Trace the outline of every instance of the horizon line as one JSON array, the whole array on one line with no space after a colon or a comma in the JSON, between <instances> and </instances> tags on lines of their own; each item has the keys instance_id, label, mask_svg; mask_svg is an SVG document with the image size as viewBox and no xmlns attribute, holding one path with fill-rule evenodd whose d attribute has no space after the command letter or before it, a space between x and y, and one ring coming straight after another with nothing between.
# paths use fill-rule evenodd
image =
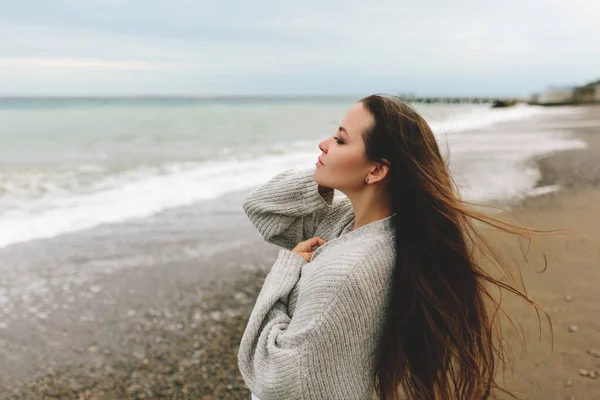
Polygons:
<instances>
[{"instance_id":1,"label":"horizon line","mask_svg":"<svg viewBox=\"0 0 600 400\"><path fill-rule=\"evenodd\" d=\"M89 100L128 99L167 99L190 100L238 99L288 99L308 98L312 99L319 98L350 98L354 97L361 98L367 96L364 94L233 94L211 95L189 95L167 94L155 94L107 95L102 94L78 95L63 94L43 95L34 95L30 94L20 95L4 95L0 94L0 100L40 99L63 100L72 100L76 99ZM457 95L416 95L412 93L375 92L371 94L392 95L408 99L415 98L420 99L425 98L474 99L481 98L492 99L521 98L528 95Z\"/></svg>"}]
</instances>

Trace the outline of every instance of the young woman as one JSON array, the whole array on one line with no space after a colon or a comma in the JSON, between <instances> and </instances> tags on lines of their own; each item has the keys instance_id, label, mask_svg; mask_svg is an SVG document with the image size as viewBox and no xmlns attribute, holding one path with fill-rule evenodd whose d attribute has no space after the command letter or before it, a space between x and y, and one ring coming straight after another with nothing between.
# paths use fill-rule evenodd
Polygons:
<instances>
[{"instance_id":1,"label":"young woman","mask_svg":"<svg viewBox=\"0 0 600 400\"><path fill-rule=\"evenodd\" d=\"M476 212L459 198L432 131L423 118L399 98L375 95L363 99L349 109L336 133L318 144L322 153L315 168L282 172L249 194L242 207L266 241L283 247L264 283L241 341L238 357L240 371L255 400L280 399L484 399L498 386L494 379L496 357L503 357L505 350L498 338L497 302L490 293L488 284L513 291L537 307L517 286L495 279L480 266L477 249L484 253L489 246L475 228L474 219L526 238L531 232ZM510 267L492 255L491 260L504 269L506 278L512 277ZM347 197L333 201L333 188L343 192Z\"/></svg>"}]
</instances>

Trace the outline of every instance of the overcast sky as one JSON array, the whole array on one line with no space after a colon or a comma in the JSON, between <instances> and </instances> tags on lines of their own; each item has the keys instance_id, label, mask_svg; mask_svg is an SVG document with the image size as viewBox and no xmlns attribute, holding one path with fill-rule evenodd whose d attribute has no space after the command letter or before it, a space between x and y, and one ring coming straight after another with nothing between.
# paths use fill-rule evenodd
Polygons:
<instances>
[{"instance_id":1,"label":"overcast sky","mask_svg":"<svg viewBox=\"0 0 600 400\"><path fill-rule=\"evenodd\" d=\"M280 1L270 0L163 0L0 0L0 95L120 95L351 94L409 92L421 95L525 95L553 85L580 84L600 78L600 2L596 0L418 0L408 1L324 0Z\"/></svg>"}]
</instances>

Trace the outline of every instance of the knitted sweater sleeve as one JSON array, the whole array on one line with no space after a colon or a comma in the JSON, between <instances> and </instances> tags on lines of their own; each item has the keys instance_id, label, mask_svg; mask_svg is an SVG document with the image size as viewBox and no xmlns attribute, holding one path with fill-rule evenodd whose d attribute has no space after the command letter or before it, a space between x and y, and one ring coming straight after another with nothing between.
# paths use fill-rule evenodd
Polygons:
<instances>
[{"instance_id":1,"label":"knitted sweater sleeve","mask_svg":"<svg viewBox=\"0 0 600 400\"><path fill-rule=\"evenodd\" d=\"M250 192L246 197L242 207L252 223L266 241L284 248L291 250L300 242L313 237L318 225L328 213L349 205L349 200L346 198L334 201L334 191L329 192L322 196L318 191L318 185L313 178L314 167L298 171L287 170L280 173L264 184Z\"/></svg>"},{"instance_id":2,"label":"knitted sweater sleeve","mask_svg":"<svg viewBox=\"0 0 600 400\"><path fill-rule=\"evenodd\" d=\"M277 399L368 399L372 397L374 387L372 378L382 315L386 298L388 280L384 272L374 272L380 257L367 255L364 251L340 257L326 265L319 265L308 275L293 315L289 316L286 304L287 295L299 278L301 269L306 263L303 258L283 248L261 290L241 341L238 356L238 363L242 377L252 392L262 400Z\"/></svg>"},{"instance_id":3,"label":"knitted sweater sleeve","mask_svg":"<svg viewBox=\"0 0 600 400\"><path fill-rule=\"evenodd\" d=\"M286 302L287 296L299 279L301 268L306 262L301 256L297 255L286 249L281 249L278 258L266 278L261 289L241 340L238 355L238 365L245 382L260 399L279 398L292 399L299 391L300 378L298 366L301 356L301 332L291 332L287 330L292 318L288 315Z\"/></svg>"}]
</instances>

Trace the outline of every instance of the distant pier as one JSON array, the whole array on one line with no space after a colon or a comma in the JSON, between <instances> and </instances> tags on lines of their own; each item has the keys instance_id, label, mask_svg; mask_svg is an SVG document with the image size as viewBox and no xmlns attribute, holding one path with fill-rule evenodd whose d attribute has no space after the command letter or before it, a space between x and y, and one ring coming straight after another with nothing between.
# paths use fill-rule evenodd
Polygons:
<instances>
[{"instance_id":1,"label":"distant pier","mask_svg":"<svg viewBox=\"0 0 600 400\"><path fill-rule=\"evenodd\" d=\"M512 98L490 97L428 97L406 96L399 95L403 100L415 103L454 103L481 104L494 103L499 101L511 103L517 100Z\"/></svg>"}]
</instances>

